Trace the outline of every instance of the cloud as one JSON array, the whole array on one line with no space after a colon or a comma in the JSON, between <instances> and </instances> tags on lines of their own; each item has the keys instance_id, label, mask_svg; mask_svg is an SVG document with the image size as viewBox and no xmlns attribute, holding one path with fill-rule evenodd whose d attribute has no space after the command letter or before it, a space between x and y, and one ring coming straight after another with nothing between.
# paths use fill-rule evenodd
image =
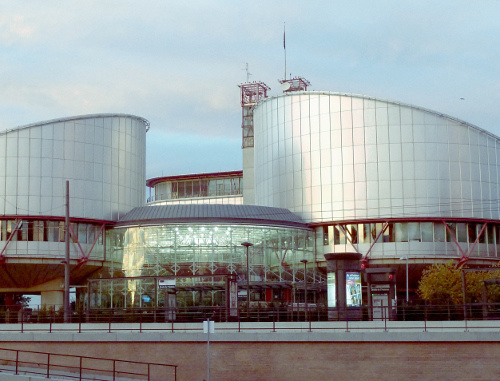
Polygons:
<instances>
[{"instance_id":1,"label":"cloud","mask_svg":"<svg viewBox=\"0 0 500 381\"><path fill-rule=\"evenodd\" d=\"M479 4L460 0L406 2L391 0L382 3L365 0L342 2L279 0L271 2L260 0L244 3L227 0L212 2L197 0L182 2L155 0L140 2L129 0L87 1L74 3L51 0L26 3L7 0L0 5L0 114L0 129L64 116L103 112L119 112L135 114L150 120L152 131L167 135L185 134L199 139L194 145L227 139L228 146L241 137L241 115L238 84L246 80L245 63L249 63L250 81L262 80L272 88L270 95L279 93L277 79L284 76L283 26L286 21L287 47L287 75L302 75L312 82L312 89L359 93L410 103L453 115L499 134L500 58L496 47L500 45L499 1L486 0ZM218 159L198 147L204 154L201 166ZM467 104L454 101L465 95ZM159 149L152 142L147 151Z\"/></svg>"}]
</instances>

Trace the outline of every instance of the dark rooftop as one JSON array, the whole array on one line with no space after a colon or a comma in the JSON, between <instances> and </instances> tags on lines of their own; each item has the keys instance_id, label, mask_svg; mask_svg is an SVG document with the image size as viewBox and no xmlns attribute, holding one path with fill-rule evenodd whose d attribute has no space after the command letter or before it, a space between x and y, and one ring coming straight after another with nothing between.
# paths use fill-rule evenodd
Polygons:
<instances>
[{"instance_id":1,"label":"dark rooftop","mask_svg":"<svg viewBox=\"0 0 500 381\"><path fill-rule=\"evenodd\" d=\"M195 204L175 205L164 205L137 207L132 210L120 219L115 226L144 225L153 225L169 223L213 223L217 222L230 223L255 224L290 226L302 228L309 228L298 215L294 214L287 209L252 205L243 205Z\"/></svg>"}]
</instances>

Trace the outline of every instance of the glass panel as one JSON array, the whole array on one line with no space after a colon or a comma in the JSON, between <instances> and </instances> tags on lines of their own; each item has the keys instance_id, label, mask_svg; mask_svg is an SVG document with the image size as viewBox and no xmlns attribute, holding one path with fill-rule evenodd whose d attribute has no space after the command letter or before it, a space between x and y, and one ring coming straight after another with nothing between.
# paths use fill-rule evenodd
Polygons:
<instances>
[{"instance_id":1,"label":"glass panel","mask_svg":"<svg viewBox=\"0 0 500 381\"><path fill-rule=\"evenodd\" d=\"M373 224L370 224L370 228L371 242L375 242L375 240L377 237L377 227L375 223L371 223Z\"/></svg>"},{"instance_id":2,"label":"glass panel","mask_svg":"<svg viewBox=\"0 0 500 381\"><path fill-rule=\"evenodd\" d=\"M425 242L433 242L433 223L431 222L422 222L421 224L420 222L420 226L422 237L422 241Z\"/></svg>"},{"instance_id":3,"label":"glass panel","mask_svg":"<svg viewBox=\"0 0 500 381\"><path fill-rule=\"evenodd\" d=\"M445 224L447 225L446 234L446 242L454 242L454 240L451 234L450 235L450 230L451 232L456 239L456 223L448 222Z\"/></svg>"},{"instance_id":4,"label":"glass panel","mask_svg":"<svg viewBox=\"0 0 500 381\"><path fill-rule=\"evenodd\" d=\"M435 222L437 223L434 223L434 238L435 242L445 242L445 228L443 224L439 222Z\"/></svg>"},{"instance_id":5,"label":"glass panel","mask_svg":"<svg viewBox=\"0 0 500 381\"><path fill-rule=\"evenodd\" d=\"M457 230L457 238L458 242L467 242L467 224L465 223L458 223L456 224Z\"/></svg>"},{"instance_id":6,"label":"glass panel","mask_svg":"<svg viewBox=\"0 0 500 381\"><path fill-rule=\"evenodd\" d=\"M323 245L327 245L329 244L328 227L329 226L323 226Z\"/></svg>"},{"instance_id":7,"label":"glass panel","mask_svg":"<svg viewBox=\"0 0 500 381\"><path fill-rule=\"evenodd\" d=\"M420 223L416 222L410 222L412 223L408 223L408 237L410 242L415 241L421 241L420 230Z\"/></svg>"},{"instance_id":8,"label":"glass panel","mask_svg":"<svg viewBox=\"0 0 500 381\"><path fill-rule=\"evenodd\" d=\"M487 227L487 240L488 244L493 244L494 242L494 225L491 223L489 223Z\"/></svg>"},{"instance_id":9,"label":"glass panel","mask_svg":"<svg viewBox=\"0 0 500 381\"><path fill-rule=\"evenodd\" d=\"M390 223L386 228L386 229L383 234L383 242L394 242L395 240L394 224Z\"/></svg>"},{"instance_id":10,"label":"glass panel","mask_svg":"<svg viewBox=\"0 0 500 381\"><path fill-rule=\"evenodd\" d=\"M468 226L468 235L469 243L474 243L477 237L476 230L476 224L474 223L469 223Z\"/></svg>"},{"instance_id":11,"label":"glass panel","mask_svg":"<svg viewBox=\"0 0 500 381\"><path fill-rule=\"evenodd\" d=\"M394 224L395 228L395 241L398 242L408 242L408 230L407 223L396 223Z\"/></svg>"},{"instance_id":12,"label":"glass panel","mask_svg":"<svg viewBox=\"0 0 500 381\"><path fill-rule=\"evenodd\" d=\"M355 224L351 225L348 225L347 228L350 234L351 243L353 244L357 244L358 242L358 236L357 225Z\"/></svg>"},{"instance_id":13,"label":"glass panel","mask_svg":"<svg viewBox=\"0 0 500 381\"><path fill-rule=\"evenodd\" d=\"M335 226L334 227L334 240L335 244L345 244L345 236L338 225L337 225Z\"/></svg>"},{"instance_id":14,"label":"glass panel","mask_svg":"<svg viewBox=\"0 0 500 381\"><path fill-rule=\"evenodd\" d=\"M478 243L486 243L486 230L485 228L481 234L482 235L479 235L483 227L483 224L478 223L476 226L477 237L478 235L479 237Z\"/></svg>"},{"instance_id":15,"label":"glass panel","mask_svg":"<svg viewBox=\"0 0 500 381\"><path fill-rule=\"evenodd\" d=\"M359 243L370 243L370 224L359 224L359 229L358 233Z\"/></svg>"}]
</instances>

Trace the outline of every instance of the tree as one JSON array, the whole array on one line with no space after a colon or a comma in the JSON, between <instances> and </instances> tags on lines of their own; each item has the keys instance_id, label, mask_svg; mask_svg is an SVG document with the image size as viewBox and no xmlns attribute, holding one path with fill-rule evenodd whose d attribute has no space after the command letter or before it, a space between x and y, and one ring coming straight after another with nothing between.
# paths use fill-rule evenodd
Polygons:
<instances>
[{"instance_id":1,"label":"tree","mask_svg":"<svg viewBox=\"0 0 500 381\"><path fill-rule=\"evenodd\" d=\"M458 271L452 262L444 264L434 264L424 271L420 280L419 285L418 292L421 297L426 300L436 304L459 304L462 300L462 287L461 274L459 270Z\"/></svg>"},{"instance_id":2,"label":"tree","mask_svg":"<svg viewBox=\"0 0 500 381\"><path fill-rule=\"evenodd\" d=\"M463 304L462 268L457 268L453 261L445 264L434 264L424 271L420 280L419 285L418 292L422 298L436 304ZM479 270L475 271L464 267L466 280L466 303L482 301L482 292L484 284L484 280L500 279L500 267L497 265L486 270ZM500 288L497 284L487 287L488 295L488 301L495 302L500 300Z\"/></svg>"}]
</instances>

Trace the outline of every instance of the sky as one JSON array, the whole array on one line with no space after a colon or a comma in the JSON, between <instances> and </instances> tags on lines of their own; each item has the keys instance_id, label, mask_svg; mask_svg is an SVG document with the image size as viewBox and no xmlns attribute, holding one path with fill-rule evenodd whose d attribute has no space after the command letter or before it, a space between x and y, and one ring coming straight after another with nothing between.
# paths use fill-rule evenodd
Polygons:
<instances>
[{"instance_id":1,"label":"sky","mask_svg":"<svg viewBox=\"0 0 500 381\"><path fill-rule=\"evenodd\" d=\"M285 27L287 75L305 77L311 84L310 89L359 94L397 101L431 109L466 121L500 136L500 0L443 0L439 1L365 0L336 1L254 0L173 1L169 0L82 0L77 2L60 0L1 0L0 8L0 130L57 118L96 113L123 113L136 115L150 120L151 128L147 135L146 177L225 171L242 169L241 148L241 111L238 85L247 80L246 63L250 81L263 81L272 88L268 95L280 94L279 80L284 76L283 32Z\"/></svg>"}]
</instances>

